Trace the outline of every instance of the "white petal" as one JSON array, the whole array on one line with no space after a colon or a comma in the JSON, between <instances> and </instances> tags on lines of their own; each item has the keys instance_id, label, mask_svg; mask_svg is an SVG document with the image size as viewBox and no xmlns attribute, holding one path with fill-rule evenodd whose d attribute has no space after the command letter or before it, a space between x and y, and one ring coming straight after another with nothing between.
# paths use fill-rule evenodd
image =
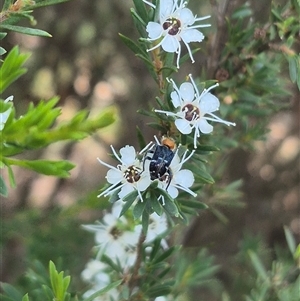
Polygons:
<instances>
[{"instance_id":1,"label":"white petal","mask_svg":"<svg viewBox=\"0 0 300 301\"><path fill-rule=\"evenodd\" d=\"M175 124L178 130L183 134L188 134L192 132L192 129L189 122L187 120L183 119L176 119L175 122Z\"/></svg>"},{"instance_id":2,"label":"white petal","mask_svg":"<svg viewBox=\"0 0 300 301\"><path fill-rule=\"evenodd\" d=\"M201 132L205 134L208 134L212 132L213 130L213 126L208 123L204 118L201 118L198 122L198 127Z\"/></svg>"},{"instance_id":3,"label":"white petal","mask_svg":"<svg viewBox=\"0 0 300 301\"><path fill-rule=\"evenodd\" d=\"M107 243L110 239L110 235L107 231L107 229L104 230L95 232L95 241L97 245L102 245L103 243Z\"/></svg>"},{"instance_id":4,"label":"white petal","mask_svg":"<svg viewBox=\"0 0 300 301\"><path fill-rule=\"evenodd\" d=\"M138 243L139 237L141 231L137 232L135 228L134 231L125 231L123 235L124 242L128 245L130 245L134 246ZM139 227L138 229L140 229Z\"/></svg>"},{"instance_id":5,"label":"white petal","mask_svg":"<svg viewBox=\"0 0 300 301\"><path fill-rule=\"evenodd\" d=\"M132 185L128 184L127 184L123 186L118 194L118 196L122 199L127 195L133 191L134 189Z\"/></svg>"},{"instance_id":6,"label":"white petal","mask_svg":"<svg viewBox=\"0 0 300 301\"><path fill-rule=\"evenodd\" d=\"M172 52L177 52L180 46L179 42L175 36L166 35L163 40L162 43L162 48L167 52L174 53Z\"/></svg>"},{"instance_id":7,"label":"white petal","mask_svg":"<svg viewBox=\"0 0 300 301\"><path fill-rule=\"evenodd\" d=\"M171 185L170 185L167 190L167 191L172 198L176 198L177 197L179 193L177 188Z\"/></svg>"},{"instance_id":8,"label":"white petal","mask_svg":"<svg viewBox=\"0 0 300 301\"><path fill-rule=\"evenodd\" d=\"M160 4L160 18L161 22L164 22L173 12L174 0L161 0L159 6Z\"/></svg>"},{"instance_id":9,"label":"white petal","mask_svg":"<svg viewBox=\"0 0 300 301\"><path fill-rule=\"evenodd\" d=\"M117 221L118 218L119 217L112 214L108 213L104 215L103 220L104 224L106 224L106 227L111 227L115 225Z\"/></svg>"},{"instance_id":10,"label":"white petal","mask_svg":"<svg viewBox=\"0 0 300 301\"><path fill-rule=\"evenodd\" d=\"M176 173L175 177L176 183L182 186L186 187L190 187L192 186L194 182L194 178L193 174L190 170L184 169L182 170L181 170L177 173Z\"/></svg>"},{"instance_id":11,"label":"white petal","mask_svg":"<svg viewBox=\"0 0 300 301\"><path fill-rule=\"evenodd\" d=\"M174 91L170 94L172 102L174 107L176 108L180 106L181 106L181 100L177 92L175 91Z\"/></svg>"},{"instance_id":12,"label":"white petal","mask_svg":"<svg viewBox=\"0 0 300 301\"><path fill-rule=\"evenodd\" d=\"M124 203L122 200L117 200L119 201L114 202L112 208L112 213L111 213L114 217L119 218L121 211L123 207Z\"/></svg>"},{"instance_id":13,"label":"white petal","mask_svg":"<svg viewBox=\"0 0 300 301\"><path fill-rule=\"evenodd\" d=\"M132 165L134 162L136 158L136 152L134 147L126 145L126 146L120 149L120 151L122 162L123 163L128 166Z\"/></svg>"},{"instance_id":14,"label":"white petal","mask_svg":"<svg viewBox=\"0 0 300 301\"><path fill-rule=\"evenodd\" d=\"M108 170L106 178L107 178L107 180L110 184L114 184L122 181L123 179L123 173L120 171L113 169L109 169L111 170Z\"/></svg>"},{"instance_id":15,"label":"white petal","mask_svg":"<svg viewBox=\"0 0 300 301\"><path fill-rule=\"evenodd\" d=\"M178 17L183 25L191 25L195 22L195 18L191 10L187 8L185 8L178 10L178 14L177 12Z\"/></svg>"},{"instance_id":16,"label":"white petal","mask_svg":"<svg viewBox=\"0 0 300 301\"><path fill-rule=\"evenodd\" d=\"M138 181L136 185L137 185L137 189L140 191L142 191L146 190L151 183L150 177L148 173L147 176L143 177Z\"/></svg>"},{"instance_id":17,"label":"white petal","mask_svg":"<svg viewBox=\"0 0 300 301\"><path fill-rule=\"evenodd\" d=\"M101 272L101 273L98 272L95 276L95 282L99 285L100 285L104 288L106 286L110 283L110 279L109 275L105 272Z\"/></svg>"},{"instance_id":18,"label":"white petal","mask_svg":"<svg viewBox=\"0 0 300 301\"><path fill-rule=\"evenodd\" d=\"M120 239L117 239L113 241L108 242L110 243L105 246L105 251L104 253L112 258L117 259L115 258L120 257L124 256L125 250L124 246L122 245L121 241L118 240Z\"/></svg>"},{"instance_id":19,"label":"white petal","mask_svg":"<svg viewBox=\"0 0 300 301\"><path fill-rule=\"evenodd\" d=\"M14 96L12 95L8 97L4 100L4 103L8 103L8 102L13 100Z\"/></svg>"},{"instance_id":20,"label":"white petal","mask_svg":"<svg viewBox=\"0 0 300 301\"><path fill-rule=\"evenodd\" d=\"M208 113L216 111L219 109L220 103L218 98L209 92L200 97L201 100L199 106L200 111L202 116L206 113Z\"/></svg>"},{"instance_id":21,"label":"white petal","mask_svg":"<svg viewBox=\"0 0 300 301\"><path fill-rule=\"evenodd\" d=\"M179 165L180 165L180 160L181 162L180 156L179 158L178 154L176 154L171 162L170 166L173 171L175 172L176 166Z\"/></svg>"},{"instance_id":22,"label":"white petal","mask_svg":"<svg viewBox=\"0 0 300 301\"><path fill-rule=\"evenodd\" d=\"M0 130L3 130L4 126L8 119L12 110L12 108L9 108L8 110L2 113L0 113Z\"/></svg>"},{"instance_id":23,"label":"white petal","mask_svg":"<svg viewBox=\"0 0 300 301\"><path fill-rule=\"evenodd\" d=\"M184 101L188 102L192 102L194 98L195 94L194 88L192 84L188 82L184 82L186 83L181 84L179 91L180 91L180 95Z\"/></svg>"},{"instance_id":24,"label":"white petal","mask_svg":"<svg viewBox=\"0 0 300 301\"><path fill-rule=\"evenodd\" d=\"M159 23L153 22L149 22L146 28L146 30L148 33L150 39L157 39L161 36L163 32L163 28L162 27Z\"/></svg>"},{"instance_id":25,"label":"white petal","mask_svg":"<svg viewBox=\"0 0 300 301\"><path fill-rule=\"evenodd\" d=\"M180 35L182 39L185 43L196 42L200 42L204 39L204 35L199 31L196 29L185 29L187 30L183 30Z\"/></svg>"}]
</instances>

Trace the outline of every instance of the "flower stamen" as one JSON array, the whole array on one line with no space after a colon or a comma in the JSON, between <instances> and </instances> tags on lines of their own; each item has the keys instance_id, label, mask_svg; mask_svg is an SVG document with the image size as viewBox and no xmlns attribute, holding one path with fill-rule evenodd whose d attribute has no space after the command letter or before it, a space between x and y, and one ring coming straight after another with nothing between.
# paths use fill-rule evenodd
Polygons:
<instances>
[{"instance_id":1,"label":"flower stamen","mask_svg":"<svg viewBox=\"0 0 300 301\"><path fill-rule=\"evenodd\" d=\"M168 34L172 35L172 36L176 35L180 32L181 28L181 24L180 20L176 19L177 18L170 17L162 25L164 30L167 30Z\"/></svg>"},{"instance_id":2,"label":"flower stamen","mask_svg":"<svg viewBox=\"0 0 300 301\"><path fill-rule=\"evenodd\" d=\"M141 174L141 170L138 168L132 165L126 169L124 173L124 177L127 181L127 182L131 183L131 184L139 181L141 177L140 174Z\"/></svg>"}]
</instances>

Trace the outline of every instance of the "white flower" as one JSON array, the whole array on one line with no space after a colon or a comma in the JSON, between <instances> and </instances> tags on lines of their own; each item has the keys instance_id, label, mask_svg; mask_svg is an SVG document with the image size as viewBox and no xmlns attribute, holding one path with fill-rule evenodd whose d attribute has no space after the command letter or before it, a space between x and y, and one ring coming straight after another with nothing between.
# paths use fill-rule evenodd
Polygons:
<instances>
[{"instance_id":1,"label":"white flower","mask_svg":"<svg viewBox=\"0 0 300 301\"><path fill-rule=\"evenodd\" d=\"M2 131L5 125L5 124L7 121L12 110L12 107L8 109L4 112L0 113L0 131ZM13 100L13 96L11 96L7 97L4 101L4 103L8 103L8 102Z\"/></svg>"},{"instance_id":2,"label":"white flower","mask_svg":"<svg viewBox=\"0 0 300 301\"><path fill-rule=\"evenodd\" d=\"M136 152L133 146L128 146L128 145L120 149L121 158L120 158L112 146L111 147L112 151L114 155L119 161L121 164L117 165L117 167L112 166L104 162L98 158L98 160L101 164L110 168L107 173L106 179L113 186L111 186L100 194L97 196L99 197L103 195L106 196L111 194L116 190L120 189L118 196L122 199L127 195L136 189L138 193L141 200L143 200L140 192L146 190L150 183L150 177L148 172L143 170L142 164L136 157Z\"/></svg>"},{"instance_id":3,"label":"white flower","mask_svg":"<svg viewBox=\"0 0 300 301\"><path fill-rule=\"evenodd\" d=\"M119 293L117 289L115 287L107 292L93 299L93 301L115 301L119 300ZM103 287L95 285L91 289L87 291L83 294L83 298L86 299L90 297L90 296L103 288Z\"/></svg>"},{"instance_id":4,"label":"white flower","mask_svg":"<svg viewBox=\"0 0 300 301\"><path fill-rule=\"evenodd\" d=\"M188 151L187 149L180 160L180 158L177 153L175 155L169 167L171 172L171 179L170 183L167 179L163 181L159 181L159 185L162 189L166 189L169 194L172 198L176 198L179 194L178 189L184 190L185 191L195 197L196 197L197 194L193 192L193 191L188 188L193 185L194 181L194 177L193 174L190 170L186 169L181 169L184 163L190 159L191 158L195 151L192 151L188 157L186 157Z\"/></svg>"},{"instance_id":5,"label":"white flower","mask_svg":"<svg viewBox=\"0 0 300 301\"><path fill-rule=\"evenodd\" d=\"M103 272L107 266L105 264L98 260L90 260L86 265L85 269L82 271L81 275L82 279L86 282L91 282L96 284L100 287L104 287L110 283L110 279L107 273Z\"/></svg>"},{"instance_id":6,"label":"white flower","mask_svg":"<svg viewBox=\"0 0 300 301\"><path fill-rule=\"evenodd\" d=\"M136 247L130 247L126 249L124 255L123 253L123 257L119 258L118 258L121 265L124 269L128 269L128 268L133 266L135 264L137 257L137 251Z\"/></svg>"},{"instance_id":7,"label":"white flower","mask_svg":"<svg viewBox=\"0 0 300 301\"><path fill-rule=\"evenodd\" d=\"M146 243L151 242L155 239L160 235L167 231L168 227L167 219L166 214L162 214L160 217L158 214L154 213L150 215L149 219L149 223L147 235L145 241ZM162 239L161 242L162 247L165 249L169 248L165 239Z\"/></svg>"},{"instance_id":8,"label":"white flower","mask_svg":"<svg viewBox=\"0 0 300 301\"><path fill-rule=\"evenodd\" d=\"M191 10L185 7L187 2L183 0L177 1L179 0L161 0L159 7L159 22L149 22L146 28L149 36L148 40L153 41L160 40L156 45L146 51L151 51L161 46L165 52L177 53L177 68L179 68L179 62L181 51L181 46L180 41L182 41L186 46L192 62L194 62L191 50L189 46L189 42L200 42L204 39L204 35L196 28L209 27L211 24L193 25L195 22L204 20L211 17L207 16L200 18L195 17ZM154 8L157 8L153 4L144 0L143 1Z\"/></svg>"},{"instance_id":9,"label":"white flower","mask_svg":"<svg viewBox=\"0 0 300 301\"><path fill-rule=\"evenodd\" d=\"M82 278L84 281L93 285L90 289L83 294L84 299L89 297L96 292L104 288L110 284L111 282L110 276L108 274L105 270L107 267L107 265L98 260L90 260L81 274ZM111 298L117 298L118 296L118 291L115 289L109 291L105 294L92 300L105 301L103 300L111 301Z\"/></svg>"},{"instance_id":10,"label":"white flower","mask_svg":"<svg viewBox=\"0 0 300 301\"><path fill-rule=\"evenodd\" d=\"M139 233L135 229L132 231L126 230L127 226L127 220L123 217L117 217L116 214L107 213L103 218L103 222L93 225L86 225L82 226L87 230L95 233L95 241L99 250L98 257L101 257L104 253L112 259L122 258L126 255L126 251L137 244L139 236Z\"/></svg>"},{"instance_id":11,"label":"white flower","mask_svg":"<svg viewBox=\"0 0 300 301\"><path fill-rule=\"evenodd\" d=\"M168 301L168 298L164 296L159 296L161 297L157 297L156 296L155 301Z\"/></svg>"},{"instance_id":12,"label":"white flower","mask_svg":"<svg viewBox=\"0 0 300 301\"><path fill-rule=\"evenodd\" d=\"M173 80L170 80L173 85L175 91L171 93L172 102L177 111L176 113L167 111L155 110L157 112L166 114L168 116L172 116L176 117L175 124L178 130L183 134L190 134L194 128L195 129L194 138L194 147L197 148L197 138L200 137L200 132L207 135L213 131L213 126L207 122L210 121L223 123L229 126L235 126L235 123L230 122L223 120L211 112L219 110L220 103L217 97L210 93L209 91L219 85L217 83L208 89L204 89L201 94L199 92L190 74L191 83L187 82L181 84L179 90Z\"/></svg>"}]
</instances>

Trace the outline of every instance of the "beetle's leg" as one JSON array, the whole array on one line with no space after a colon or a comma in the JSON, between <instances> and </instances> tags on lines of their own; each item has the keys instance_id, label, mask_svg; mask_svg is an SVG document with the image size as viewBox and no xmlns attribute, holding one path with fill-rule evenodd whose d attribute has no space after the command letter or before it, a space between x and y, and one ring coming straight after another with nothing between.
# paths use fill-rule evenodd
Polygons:
<instances>
[{"instance_id":1,"label":"beetle's leg","mask_svg":"<svg viewBox=\"0 0 300 301\"><path fill-rule=\"evenodd\" d=\"M170 168L167 168L169 169L165 172L168 174L168 177L166 189L167 190L172 180L173 174L172 176L172 172Z\"/></svg>"}]
</instances>

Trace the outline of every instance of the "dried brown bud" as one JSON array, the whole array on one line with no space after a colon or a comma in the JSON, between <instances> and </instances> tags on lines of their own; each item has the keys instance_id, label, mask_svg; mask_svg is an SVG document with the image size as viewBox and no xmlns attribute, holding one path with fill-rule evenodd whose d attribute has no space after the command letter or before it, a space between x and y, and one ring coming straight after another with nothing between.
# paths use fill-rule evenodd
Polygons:
<instances>
[{"instance_id":1,"label":"dried brown bud","mask_svg":"<svg viewBox=\"0 0 300 301\"><path fill-rule=\"evenodd\" d=\"M262 28L255 28L254 35L254 39L259 40L264 40L266 37L266 30Z\"/></svg>"},{"instance_id":2,"label":"dried brown bud","mask_svg":"<svg viewBox=\"0 0 300 301\"><path fill-rule=\"evenodd\" d=\"M222 82L228 79L229 77L229 73L226 69L222 68L221 68L219 69L218 69L215 76L218 81L218 82Z\"/></svg>"}]
</instances>

